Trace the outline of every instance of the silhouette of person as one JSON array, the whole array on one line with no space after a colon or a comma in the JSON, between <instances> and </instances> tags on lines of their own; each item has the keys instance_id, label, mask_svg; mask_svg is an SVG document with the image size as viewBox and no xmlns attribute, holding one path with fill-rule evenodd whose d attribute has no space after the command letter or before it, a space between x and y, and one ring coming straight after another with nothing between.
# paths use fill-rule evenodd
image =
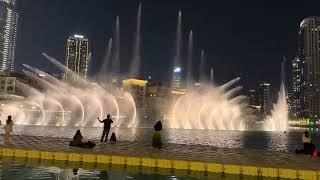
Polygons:
<instances>
[{"instance_id":1,"label":"silhouette of person","mask_svg":"<svg viewBox=\"0 0 320 180\"><path fill-rule=\"evenodd\" d=\"M116 142L116 136L114 132L113 132L110 139L111 142Z\"/></svg>"},{"instance_id":2,"label":"silhouette of person","mask_svg":"<svg viewBox=\"0 0 320 180\"><path fill-rule=\"evenodd\" d=\"M12 117L13 116L9 115L7 120L6 121L6 125L4 126L5 132L5 143L8 143L9 141L11 131L12 133L12 128L13 124Z\"/></svg>"},{"instance_id":3,"label":"silhouette of person","mask_svg":"<svg viewBox=\"0 0 320 180\"><path fill-rule=\"evenodd\" d=\"M160 132L162 129L162 125L161 121L159 121L154 125L154 129L155 131L153 137L152 143L153 147L161 148L162 147L161 136Z\"/></svg>"},{"instance_id":4,"label":"silhouette of person","mask_svg":"<svg viewBox=\"0 0 320 180\"><path fill-rule=\"evenodd\" d=\"M104 123L104 127L102 135L100 142L103 142L104 136L105 138L105 142L107 142L108 135L111 127L111 123L113 123L112 119L111 118L110 114L108 114L106 119L102 120L101 121L99 117L96 118L98 119L100 123Z\"/></svg>"}]
</instances>

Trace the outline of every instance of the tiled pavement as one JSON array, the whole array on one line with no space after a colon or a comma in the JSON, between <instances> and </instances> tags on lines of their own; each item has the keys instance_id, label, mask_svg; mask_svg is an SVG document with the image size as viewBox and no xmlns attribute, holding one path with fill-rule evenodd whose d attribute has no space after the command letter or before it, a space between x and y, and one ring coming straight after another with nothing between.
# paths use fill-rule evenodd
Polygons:
<instances>
[{"instance_id":1,"label":"tiled pavement","mask_svg":"<svg viewBox=\"0 0 320 180\"><path fill-rule=\"evenodd\" d=\"M0 147L12 147L20 149L32 149L52 151L89 153L100 154L117 155L128 156L161 158L168 159L197 161L218 163L225 164L230 164L254 166L297 169L316 170L320 170L320 157L316 158L303 155L299 155L281 152L257 150L255 149L238 149L218 148L210 146L194 145L167 144L161 149L152 148L151 143L141 142L126 142L106 143L94 142L98 145L92 149L86 149L68 146L70 139L62 139L47 137L26 136L18 135L12 136L9 144L3 144L2 137L0 137Z\"/></svg>"}]
</instances>

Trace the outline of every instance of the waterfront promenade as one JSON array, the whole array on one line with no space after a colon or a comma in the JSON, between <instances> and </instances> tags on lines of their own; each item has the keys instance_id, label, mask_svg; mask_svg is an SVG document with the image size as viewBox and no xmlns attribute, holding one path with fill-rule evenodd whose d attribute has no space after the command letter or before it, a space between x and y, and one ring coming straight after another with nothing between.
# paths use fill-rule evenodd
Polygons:
<instances>
[{"instance_id":1,"label":"waterfront promenade","mask_svg":"<svg viewBox=\"0 0 320 180\"><path fill-rule=\"evenodd\" d=\"M194 171L246 175L257 176L274 177L310 179L320 179L320 158L308 157L304 155L298 155L291 153L258 150L254 149L239 149L219 148L210 146L194 145L165 144L162 149L152 148L151 143L141 142L117 142L113 144L108 142L107 144L96 142L97 146L92 149L86 149L68 146L70 139L31 136L15 135L11 137L10 144L5 145L1 142L0 149L0 153L4 156L62 161L82 162L86 162L102 164L112 164L158 168L177 169Z\"/></svg>"}]
</instances>

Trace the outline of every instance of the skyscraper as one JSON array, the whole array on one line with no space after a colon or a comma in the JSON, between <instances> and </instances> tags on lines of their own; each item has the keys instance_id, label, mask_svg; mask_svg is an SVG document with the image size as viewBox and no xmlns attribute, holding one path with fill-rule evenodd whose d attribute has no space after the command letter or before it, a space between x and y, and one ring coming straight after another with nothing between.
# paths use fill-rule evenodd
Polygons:
<instances>
[{"instance_id":1,"label":"skyscraper","mask_svg":"<svg viewBox=\"0 0 320 180\"><path fill-rule=\"evenodd\" d=\"M265 116L270 114L271 110L271 103L272 105L270 90L270 84L266 82L262 82L264 83L260 83L257 94L258 102L258 103L261 107L261 110Z\"/></svg>"},{"instance_id":2,"label":"skyscraper","mask_svg":"<svg viewBox=\"0 0 320 180\"><path fill-rule=\"evenodd\" d=\"M250 89L249 92L248 96L249 98L249 105L253 106L257 106L261 105L259 104L257 91L254 89Z\"/></svg>"},{"instance_id":3,"label":"skyscraper","mask_svg":"<svg viewBox=\"0 0 320 180\"><path fill-rule=\"evenodd\" d=\"M14 69L15 55L17 32L18 14L16 10L16 4L15 0L0 0L0 71L13 71Z\"/></svg>"},{"instance_id":4,"label":"skyscraper","mask_svg":"<svg viewBox=\"0 0 320 180\"><path fill-rule=\"evenodd\" d=\"M181 80L182 76L181 72L182 74L182 69L179 67L175 67L173 71L173 87L174 89L178 89L182 87L182 81L181 83L182 79Z\"/></svg>"},{"instance_id":5,"label":"skyscraper","mask_svg":"<svg viewBox=\"0 0 320 180\"><path fill-rule=\"evenodd\" d=\"M88 75L89 47L89 43L87 38L84 38L84 36L75 34L76 35L69 36L68 41L67 39L66 54L66 65L69 69L73 71L78 75L83 78L86 79ZM76 81L75 77L71 77L69 73L65 73L65 80L70 81Z\"/></svg>"},{"instance_id":6,"label":"skyscraper","mask_svg":"<svg viewBox=\"0 0 320 180\"><path fill-rule=\"evenodd\" d=\"M309 17L304 19L300 24L300 27L298 41L298 53L301 65L300 68L302 73L306 73L301 78L306 81L305 84L305 90L306 91L302 90L303 96L305 99L306 105L305 109L311 117L319 117L320 113L320 48L320 17Z\"/></svg>"},{"instance_id":7,"label":"skyscraper","mask_svg":"<svg viewBox=\"0 0 320 180\"><path fill-rule=\"evenodd\" d=\"M303 72L303 68L302 67L304 66L303 61L300 60L299 56L297 56L293 59L292 64L292 96L291 100L292 104L291 103L293 113L295 116L299 116L304 110L305 95L304 88L305 84Z\"/></svg>"}]
</instances>

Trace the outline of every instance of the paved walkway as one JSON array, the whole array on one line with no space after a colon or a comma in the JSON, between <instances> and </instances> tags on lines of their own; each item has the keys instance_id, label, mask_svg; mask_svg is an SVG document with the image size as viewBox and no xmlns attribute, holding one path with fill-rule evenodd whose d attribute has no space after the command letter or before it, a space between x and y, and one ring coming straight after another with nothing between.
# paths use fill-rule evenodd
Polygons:
<instances>
[{"instance_id":1,"label":"paved walkway","mask_svg":"<svg viewBox=\"0 0 320 180\"><path fill-rule=\"evenodd\" d=\"M242 165L267 167L297 169L314 170L320 170L320 157L315 158L302 155L291 154L282 152L267 151L251 149L238 149L218 148L210 146L194 145L165 144L163 148L161 149L152 148L151 143L133 142L102 143L98 142L96 147L92 149L86 149L68 146L70 139L61 139L46 137L25 136L19 135L11 136L11 140L10 144L4 145L1 136L1 141L0 148L9 147L9 148L26 149L30 149L46 151L71 152L80 153L88 153L112 155L141 157L160 158L179 160L185 160L207 162L226 164Z\"/></svg>"}]
</instances>

